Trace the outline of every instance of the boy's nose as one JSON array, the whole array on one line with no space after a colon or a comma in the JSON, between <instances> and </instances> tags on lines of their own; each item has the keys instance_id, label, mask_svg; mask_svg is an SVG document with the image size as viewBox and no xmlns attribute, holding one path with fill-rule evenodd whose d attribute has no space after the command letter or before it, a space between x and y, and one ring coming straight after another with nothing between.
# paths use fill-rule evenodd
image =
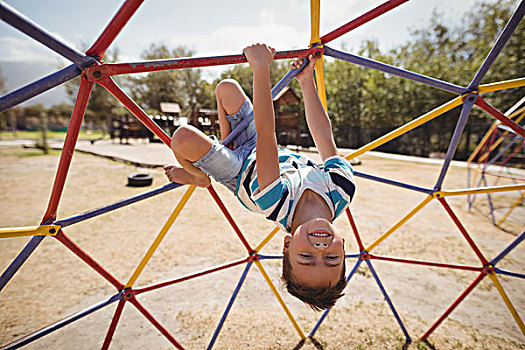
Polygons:
<instances>
[{"instance_id":1,"label":"boy's nose","mask_svg":"<svg viewBox=\"0 0 525 350\"><path fill-rule=\"evenodd\" d=\"M328 247L328 244L323 242L318 242L314 243L314 246L317 248L324 249Z\"/></svg>"}]
</instances>

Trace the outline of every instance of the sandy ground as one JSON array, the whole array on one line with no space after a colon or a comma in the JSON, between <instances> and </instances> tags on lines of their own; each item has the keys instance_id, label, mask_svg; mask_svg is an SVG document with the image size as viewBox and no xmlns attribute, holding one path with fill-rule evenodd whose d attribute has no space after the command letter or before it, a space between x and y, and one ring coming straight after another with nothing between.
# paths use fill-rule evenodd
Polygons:
<instances>
[{"instance_id":1,"label":"sandy ground","mask_svg":"<svg viewBox=\"0 0 525 350\"><path fill-rule=\"evenodd\" d=\"M0 344L5 344L109 298L117 292L113 287L54 238L47 237L0 294ZM245 250L206 189L197 189L134 286L138 288L247 256ZM121 282L126 283L186 190L181 188L63 229L69 237ZM140 295L136 298L188 349L206 348L244 268L244 265ZM346 295L329 314L314 336L324 349L398 349L404 346L404 336L367 267L363 264L346 289ZM373 265L414 341L408 349L430 348L417 340L478 275L473 272L373 261ZM486 278L430 337L430 344L437 349L525 349L525 339L490 279ZM215 349L292 349L299 343L300 337L255 266L252 266L215 345ZM38 225L46 209L59 156L31 156L34 151L13 147L0 147L0 227ZM376 254L449 263L479 265L477 258L439 203L434 200L374 250ZM148 189L126 187L127 175L136 172L148 172L154 175L153 188L166 184L161 169L141 169L95 156L76 153L58 211L58 218L63 218L127 198ZM365 244L370 244L425 198L422 194L358 178L358 188L352 211ZM478 197L474 210L467 212L465 197L451 197L448 202L484 255L491 260L525 228L525 210L520 206L500 230L491 225L486 199ZM26 349L96 349L101 347L116 307L115 303L28 345ZM168 349L172 346L131 304L127 303L111 345L112 349ZM366 156L356 170L420 186L433 187L440 170L439 165L412 163ZM215 188L251 245L255 246L275 227L261 217L246 211L226 189L216 183ZM307 335L320 316L286 293L279 284L280 262L264 260L263 264L301 328ZM525 280L498 275L499 280L522 318L525 313ZM0 239L0 269L4 270L28 242L27 238ZM497 266L520 273L524 273L525 247L522 243ZM454 166L447 174L444 189L466 188L466 170ZM344 232L348 253L359 252L348 221L343 216L336 223ZM283 235L279 233L261 252L269 254L279 254ZM517 194L494 195L500 215ZM308 339L302 349L316 349ZM354 265L355 260L347 259L347 270Z\"/></svg>"}]
</instances>

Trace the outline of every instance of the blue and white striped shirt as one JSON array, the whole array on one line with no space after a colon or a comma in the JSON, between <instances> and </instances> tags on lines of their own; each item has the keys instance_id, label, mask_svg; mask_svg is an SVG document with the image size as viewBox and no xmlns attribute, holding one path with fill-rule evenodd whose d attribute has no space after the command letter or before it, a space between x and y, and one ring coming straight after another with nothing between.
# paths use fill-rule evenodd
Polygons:
<instances>
[{"instance_id":1,"label":"blue and white striped shirt","mask_svg":"<svg viewBox=\"0 0 525 350\"><path fill-rule=\"evenodd\" d=\"M352 167L346 159L338 156L334 156L326 159L322 167L318 166L314 161L307 157L285 149L279 149L278 153L280 172L280 177L262 191L259 188L256 170L256 155L254 150L245 161L238 180L236 195L242 204L251 211L264 214L266 218L273 221L285 231L290 232L295 208L304 191L309 189L320 195L326 202L332 213L334 220L344 211L351 201L355 191L355 184Z\"/></svg>"}]
</instances>

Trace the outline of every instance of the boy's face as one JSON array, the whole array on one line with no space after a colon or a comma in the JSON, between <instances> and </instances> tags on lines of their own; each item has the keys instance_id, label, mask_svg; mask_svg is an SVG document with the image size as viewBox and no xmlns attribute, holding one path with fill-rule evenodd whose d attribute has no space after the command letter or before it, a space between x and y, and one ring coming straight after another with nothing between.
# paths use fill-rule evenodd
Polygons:
<instances>
[{"instance_id":1,"label":"boy's face","mask_svg":"<svg viewBox=\"0 0 525 350\"><path fill-rule=\"evenodd\" d=\"M342 269L345 257L344 248L344 241L339 232L332 223L324 219L317 218L300 225L291 236L285 236L283 252L288 251L290 263L292 267L293 274L298 284L312 288L317 288L326 287L330 284L334 287L341 278Z\"/></svg>"}]
</instances>

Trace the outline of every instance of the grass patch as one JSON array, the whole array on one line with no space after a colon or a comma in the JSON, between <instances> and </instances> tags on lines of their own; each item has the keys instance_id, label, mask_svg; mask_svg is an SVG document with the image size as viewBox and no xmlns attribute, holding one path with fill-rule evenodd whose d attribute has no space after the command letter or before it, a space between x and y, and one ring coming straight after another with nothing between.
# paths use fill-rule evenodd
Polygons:
<instances>
[{"instance_id":1,"label":"grass patch","mask_svg":"<svg viewBox=\"0 0 525 350\"><path fill-rule=\"evenodd\" d=\"M33 148L35 149L29 149L21 151L14 153L18 158L24 158L40 156L46 155L41 149ZM58 156L61 154L61 150L58 150L50 149L48 154L47 155L50 156Z\"/></svg>"},{"instance_id":2,"label":"grass patch","mask_svg":"<svg viewBox=\"0 0 525 350\"><path fill-rule=\"evenodd\" d=\"M17 131L16 135L10 131L0 131L0 140L8 141L17 140L39 140L43 137L41 131ZM109 136L99 131L95 132L87 132L81 131L78 138L91 140L94 139L98 139ZM47 134L48 139L65 139L66 135L66 132L48 131Z\"/></svg>"}]
</instances>

